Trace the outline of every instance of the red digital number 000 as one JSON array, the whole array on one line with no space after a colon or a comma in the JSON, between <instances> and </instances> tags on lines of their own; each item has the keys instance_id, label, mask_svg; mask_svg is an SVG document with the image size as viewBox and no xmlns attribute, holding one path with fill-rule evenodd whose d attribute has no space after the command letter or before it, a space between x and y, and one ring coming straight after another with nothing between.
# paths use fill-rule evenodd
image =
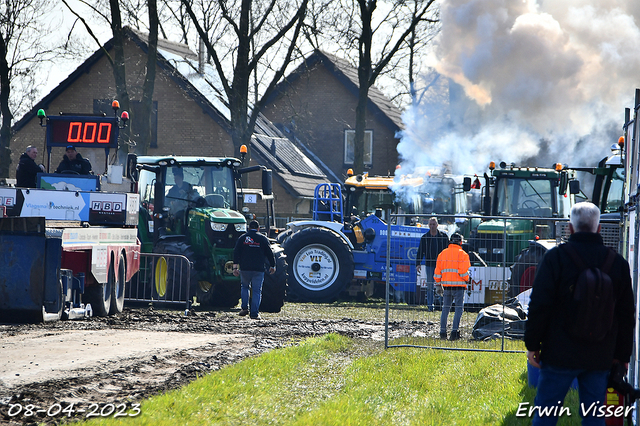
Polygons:
<instances>
[{"instance_id":1,"label":"red digital number 000","mask_svg":"<svg viewBox=\"0 0 640 426\"><path fill-rule=\"evenodd\" d=\"M67 140L68 143L87 143L91 144L96 143L109 143L111 134L111 123L79 122L70 122Z\"/></svg>"}]
</instances>

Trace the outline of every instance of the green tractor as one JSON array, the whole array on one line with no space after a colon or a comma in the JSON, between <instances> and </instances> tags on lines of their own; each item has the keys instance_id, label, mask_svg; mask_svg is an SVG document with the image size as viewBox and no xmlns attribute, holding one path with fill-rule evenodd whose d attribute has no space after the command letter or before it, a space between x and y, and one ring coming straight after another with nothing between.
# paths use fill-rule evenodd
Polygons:
<instances>
[{"instance_id":1,"label":"green tractor","mask_svg":"<svg viewBox=\"0 0 640 426\"><path fill-rule=\"evenodd\" d=\"M571 208L575 202L575 197L580 191L580 186L575 170L568 169L558 164L554 168L518 167L501 163L497 170L492 162L490 168L490 176L485 174L486 183L483 195L483 213L487 219L478 225L469 238L469 244L484 260L489 267L511 266L511 276L509 280L509 295L513 296L531 286L537 264L548 247L542 242L553 240L554 245L556 236L555 221L559 218L568 218ZM479 280L483 270L478 268ZM537 240L537 244L530 243Z\"/></svg>"},{"instance_id":2,"label":"green tractor","mask_svg":"<svg viewBox=\"0 0 640 426\"><path fill-rule=\"evenodd\" d=\"M151 300L174 301L191 303L195 298L201 307L231 308L238 304L241 290L240 279L232 274L233 252L236 241L247 229L247 219L240 211L245 196L267 200L267 211L273 212L272 180L271 171L262 166L242 167L242 161L234 158L175 156L135 156L130 154L126 170L133 170L140 198L139 233L143 253L156 253L149 256L154 261L143 262L142 268L149 267L148 279L138 291L151 296ZM281 246L272 240L272 248L276 258L276 274L265 274L260 311L279 312L284 303L287 276L286 257ZM242 189L241 175L254 171L262 171L262 190ZM265 226L269 236L271 220L268 216ZM178 258L187 258L189 262L177 262Z\"/></svg>"}]
</instances>

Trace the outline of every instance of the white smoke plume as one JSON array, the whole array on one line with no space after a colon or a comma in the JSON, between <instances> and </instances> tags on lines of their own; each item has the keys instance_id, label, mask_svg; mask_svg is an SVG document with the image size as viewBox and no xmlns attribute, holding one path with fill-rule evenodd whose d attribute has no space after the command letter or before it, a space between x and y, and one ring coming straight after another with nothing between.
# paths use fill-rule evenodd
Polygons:
<instances>
[{"instance_id":1,"label":"white smoke plume","mask_svg":"<svg viewBox=\"0 0 640 426\"><path fill-rule=\"evenodd\" d=\"M421 77L428 88L418 104L408 109L403 116L405 127L398 148L401 160L400 174L409 174L422 167L438 167L447 161L455 173L483 173L491 161L546 167L558 162L576 166L590 166L609 154L609 148L622 133L625 107L632 107L635 88L640 86L638 76L640 68L640 1L626 0L443 0L441 7L442 26L430 65L433 73Z\"/></svg>"}]
</instances>

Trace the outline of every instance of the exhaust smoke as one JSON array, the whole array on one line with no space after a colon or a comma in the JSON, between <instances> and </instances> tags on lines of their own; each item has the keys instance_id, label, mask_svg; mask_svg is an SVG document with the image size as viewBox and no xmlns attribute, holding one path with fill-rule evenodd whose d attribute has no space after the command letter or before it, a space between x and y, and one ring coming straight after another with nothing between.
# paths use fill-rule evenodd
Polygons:
<instances>
[{"instance_id":1,"label":"exhaust smoke","mask_svg":"<svg viewBox=\"0 0 640 426\"><path fill-rule=\"evenodd\" d=\"M634 88L639 85L636 74L640 64L640 30L636 17L640 19L640 2L599 0L584 1L570 0L444 0L441 7L442 29L429 62L430 72L420 76L420 87L426 87L414 105L403 114L404 128L398 148L402 166L395 174L412 174L422 168L437 168L448 162L454 174L482 174L491 160L530 166L550 167L555 161L577 166L593 165L610 153L609 148L621 134L625 107L632 105Z\"/></svg>"}]
</instances>

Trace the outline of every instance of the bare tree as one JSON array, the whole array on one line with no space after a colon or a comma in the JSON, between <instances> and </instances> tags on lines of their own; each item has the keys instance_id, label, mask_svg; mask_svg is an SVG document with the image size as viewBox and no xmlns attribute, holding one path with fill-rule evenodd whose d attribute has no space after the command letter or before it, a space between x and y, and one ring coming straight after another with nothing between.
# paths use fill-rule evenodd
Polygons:
<instances>
[{"instance_id":1,"label":"bare tree","mask_svg":"<svg viewBox=\"0 0 640 426\"><path fill-rule=\"evenodd\" d=\"M207 50L220 77L221 84L230 110L232 140L235 148L239 149L242 144L249 146L250 138L262 104L282 78L287 67L291 63L296 44L304 22L308 0L285 2L274 0L247 0L207 2L187 0L181 0ZM194 6L203 4L216 4L216 9L207 9L208 15L197 14L198 10ZM249 105L252 90L254 94L255 104ZM261 90L261 96L255 95L255 90ZM256 83L262 89L255 89ZM252 75L254 80L252 89Z\"/></svg>"},{"instance_id":2,"label":"bare tree","mask_svg":"<svg viewBox=\"0 0 640 426\"><path fill-rule=\"evenodd\" d=\"M125 62L124 47L125 32L122 25L120 6L118 0L109 0L111 15L111 27L113 35L114 45L113 71L116 87L117 97L121 107L125 110L130 110L130 102L129 93L127 88ZM129 128L127 125L120 133L120 137L118 149L118 153L127 153L130 142L130 135ZM125 161L120 154L117 162L122 165Z\"/></svg>"},{"instance_id":3,"label":"bare tree","mask_svg":"<svg viewBox=\"0 0 640 426\"><path fill-rule=\"evenodd\" d=\"M30 108L39 92L35 77L40 66L43 62L51 59L56 50L54 46L47 45L47 35L50 31L45 19L47 13L51 10L52 4L51 0L6 0L0 8L0 113L2 117L2 124L0 128L0 177L8 177L11 163L10 150L11 130L14 113ZM15 93L11 93L15 86L21 89Z\"/></svg>"},{"instance_id":4,"label":"bare tree","mask_svg":"<svg viewBox=\"0 0 640 426\"><path fill-rule=\"evenodd\" d=\"M432 26L438 22L438 12L433 0L397 0L379 3L375 0L336 0L329 6L333 14L325 18L319 27L323 34L319 39L326 45L328 39L331 46L358 67L358 99L356 107L354 149L354 172L359 173L364 172L364 138L366 126L366 114L370 88L383 76L400 76L411 84L415 71L408 62L411 58L411 51L417 52L433 34Z\"/></svg>"},{"instance_id":5,"label":"bare tree","mask_svg":"<svg viewBox=\"0 0 640 426\"><path fill-rule=\"evenodd\" d=\"M162 0L162 16L167 15L179 29L181 38L179 42L188 45L188 37L190 30L190 18L180 0ZM167 39L167 36L163 30L163 37ZM161 29L163 26L161 23Z\"/></svg>"},{"instance_id":6,"label":"bare tree","mask_svg":"<svg viewBox=\"0 0 640 426\"><path fill-rule=\"evenodd\" d=\"M401 47L382 74L386 78L379 78L376 85L379 89L388 94L393 102L401 108L417 103L427 90L431 80L430 75L432 71L426 67L426 57L429 53L428 47L440 29L440 22L433 22L439 20L439 12L436 8L430 15L432 20L420 22L413 30L406 41L406 45ZM419 14L420 2L413 2L413 15Z\"/></svg>"},{"instance_id":7,"label":"bare tree","mask_svg":"<svg viewBox=\"0 0 640 426\"><path fill-rule=\"evenodd\" d=\"M140 120L141 124L140 138L136 147L136 152L140 154L146 154L151 142L151 122L156 69L157 57L157 49L159 21L156 0L147 0L149 19L149 29L148 46L147 63L141 105L141 115Z\"/></svg>"},{"instance_id":8,"label":"bare tree","mask_svg":"<svg viewBox=\"0 0 640 426\"><path fill-rule=\"evenodd\" d=\"M352 34L348 39L357 41L359 90L356 111L356 119L354 145L354 172L359 173L364 172L364 138L366 126L366 112L369 89L383 72L390 62L406 42L407 38L415 29L420 22L436 22L436 19L427 16L435 0L427 0L422 3L417 13L407 6L409 2L401 0L392 4L388 9L382 12L384 16L374 19L374 14L378 5L377 0L357 0L360 21L358 26L351 27L347 34L355 29L359 29L359 34ZM374 38L378 53L374 56Z\"/></svg>"}]
</instances>

